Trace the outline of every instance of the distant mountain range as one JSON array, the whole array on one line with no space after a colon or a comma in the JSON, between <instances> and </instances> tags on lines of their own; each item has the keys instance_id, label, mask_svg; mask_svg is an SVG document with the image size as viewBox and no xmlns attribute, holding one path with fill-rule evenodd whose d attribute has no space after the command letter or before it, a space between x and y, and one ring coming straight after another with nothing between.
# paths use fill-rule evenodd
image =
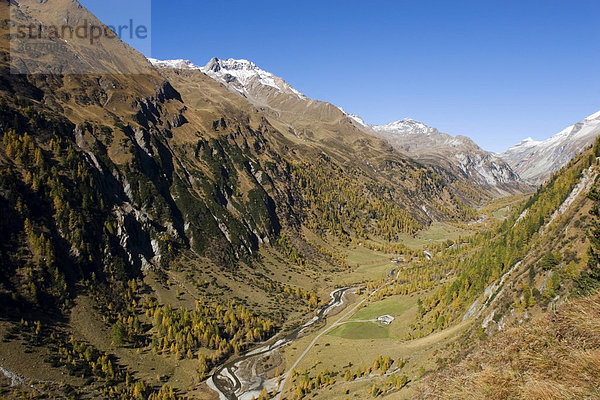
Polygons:
<instances>
[{"instance_id":1,"label":"distant mountain range","mask_svg":"<svg viewBox=\"0 0 600 400\"><path fill-rule=\"evenodd\" d=\"M310 99L282 79L269 72L262 70L251 61L230 59L224 60L212 58L206 66L200 67L186 60L170 60L166 61L150 60L155 66L165 68L199 70L226 86L230 90L245 97L256 106L290 124L292 130L310 130L315 123L350 124L356 129L381 138L388 142L398 151L422 163L443 167L461 178L469 180L495 196L531 190L511 168L506 162L492 153L483 150L467 137L461 136L453 137L414 120L406 119L382 126L371 126L365 123L360 116L348 113L342 109L326 102Z\"/></svg>"},{"instance_id":2,"label":"distant mountain range","mask_svg":"<svg viewBox=\"0 0 600 400\"><path fill-rule=\"evenodd\" d=\"M482 149L474 142L466 136L459 135L455 137L439 131L420 122L408 118L385 125L371 126L374 132L389 142L399 151L418 160L423 162L441 165L485 188L503 195L527 190L527 186L520 179L507 163L495 155Z\"/></svg>"},{"instance_id":3,"label":"distant mountain range","mask_svg":"<svg viewBox=\"0 0 600 400\"><path fill-rule=\"evenodd\" d=\"M534 185L539 185L573 158L577 153L581 152L587 147L593 144L594 140L600 133L600 110L580 122L568 127L546 140L538 141L528 138L499 154L500 157L510 164L523 180Z\"/></svg>"},{"instance_id":4,"label":"distant mountain range","mask_svg":"<svg viewBox=\"0 0 600 400\"><path fill-rule=\"evenodd\" d=\"M545 181L549 176L567 163L574 155L590 145L600 133L600 111L544 141L538 141L528 138L499 154L485 151L469 138L461 135L452 136L420 122L407 118L384 125L368 125L360 116L348 113L342 109L326 102L310 99L284 80L260 68L252 61L231 59L221 60L213 57L205 67L197 66L187 60L150 60L155 66L165 68L199 70L224 85L230 90L247 98L252 104L292 125L292 129L312 124L317 121L333 123L344 118L358 129L387 140L396 150L414 159L427 164L440 165L498 195L526 191L528 185L537 186Z\"/></svg>"}]
</instances>

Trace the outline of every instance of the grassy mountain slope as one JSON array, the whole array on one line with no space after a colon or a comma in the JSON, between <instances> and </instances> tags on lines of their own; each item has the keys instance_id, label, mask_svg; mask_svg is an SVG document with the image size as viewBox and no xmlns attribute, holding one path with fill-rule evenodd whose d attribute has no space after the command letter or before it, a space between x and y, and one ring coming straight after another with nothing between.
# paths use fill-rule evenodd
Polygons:
<instances>
[{"instance_id":1,"label":"grassy mountain slope","mask_svg":"<svg viewBox=\"0 0 600 400\"><path fill-rule=\"evenodd\" d=\"M427 246L432 258L405 255L395 265L393 271L368 284L358 309L351 312L317 342L292 374L285 396L294 399L308 398L343 399L351 393L358 398L378 397L394 399L427 398L594 398L598 377L595 372L597 327L593 321L597 297L576 298L591 295L600 286L598 256L598 145L587 150L559 172L532 197L514 203L508 216L498 215L499 223L478 234ZM294 360L317 334L302 339L291 349L284 350L286 360ZM387 313L395 318L388 326L373 319Z\"/></svg>"},{"instance_id":2,"label":"grassy mountain slope","mask_svg":"<svg viewBox=\"0 0 600 400\"><path fill-rule=\"evenodd\" d=\"M600 382L600 333L599 296L596 294L590 297L563 304L553 312L542 314L519 326L510 328L485 342L458 364L449 366L433 378L427 379L419 397L425 399L485 399L489 398L502 399L571 399L598 398L598 382Z\"/></svg>"},{"instance_id":3,"label":"grassy mountain slope","mask_svg":"<svg viewBox=\"0 0 600 400\"><path fill-rule=\"evenodd\" d=\"M498 301L497 295L501 293L507 296L510 291L502 289L507 286L518 286L518 280L531 269L531 276L538 288L543 283L533 278L539 275L548 275L547 262L567 267L574 261L573 274L582 269L582 258L586 250L585 227L589 222L588 211L591 203L585 196L595 182L598 172L592 149L575 159L567 166L553 177L515 213L504 221L499 229L473 238L465 247L453 251L460 256L456 279L446 285L424 302L424 315L432 327L442 327L454 320L480 314L490 301ZM547 254L553 254L557 260Z\"/></svg>"},{"instance_id":4,"label":"grassy mountain slope","mask_svg":"<svg viewBox=\"0 0 600 400\"><path fill-rule=\"evenodd\" d=\"M598 360L597 289L600 285L600 266L598 262L598 141L594 148L585 152L556 174L522 207L520 218L510 217L511 231L519 232L518 225L529 226L530 235L516 264L503 272L503 277L489 280L490 285L471 304L463 319L473 319L473 326L462 339L461 350L453 361L425 380L420 389L420 398L523 398L527 399L542 398L562 399L573 398L596 398L599 378L597 372ZM443 299L425 313L425 318L443 305L447 310L449 306L439 294L458 286L453 283L432 298ZM471 269L467 269L458 278L461 286L472 277L477 264ZM455 310L461 310L459 297L454 296Z\"/></svg>"}]
</instances>

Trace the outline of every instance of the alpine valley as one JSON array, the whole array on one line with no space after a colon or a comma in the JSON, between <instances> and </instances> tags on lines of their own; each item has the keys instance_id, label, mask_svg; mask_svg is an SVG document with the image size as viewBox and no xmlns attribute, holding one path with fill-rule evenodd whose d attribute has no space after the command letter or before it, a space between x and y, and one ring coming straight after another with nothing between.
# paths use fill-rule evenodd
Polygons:
<instances>
[{"instance_id":1,"label":"alpine valley","mask_svg":"<svg viewBox=\"0 0 600 400\"><path fill-rule=\"evenodd\" d=\"M409 118L374 127L330 103L309 98L281 78L246 60L212 58L204 67L187 60L150 60L119 40L100 38L95 42L44 37L38 39L57 51L38 59L14 46L13 24L44 26L101 22L76 0L1 1L0 50L0 261L0 398L79 399L410 399L551 399L598 398L600 354L600 163L600 112L542 142L528 139L497 155L486 151L464 135L452 136ZM76 74L68 68L100 67L103 73ZM10 73L14 66L27 66L28 73Z\"/></svg>"}]
</instances>

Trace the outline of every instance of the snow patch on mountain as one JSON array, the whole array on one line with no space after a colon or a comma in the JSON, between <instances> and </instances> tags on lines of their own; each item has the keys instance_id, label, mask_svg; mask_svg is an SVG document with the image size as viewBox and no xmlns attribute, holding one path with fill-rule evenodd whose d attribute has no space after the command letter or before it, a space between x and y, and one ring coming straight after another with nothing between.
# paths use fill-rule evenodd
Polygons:
<instances>
[{"instance_id":1,"label":"snow patch on mountain","mask_svg":"<svg viewBox=\"0 0 600 400\"><path fill-rule=\"evenodd\" d=\"M197 66L190 61L185 59L165 60L159 60L152 58L148 58L148 61L156 67L161 68L183 69L190 70L200 70L212 78L221 83L245 96L251 95L251 91L261 87L267 87L275 90L280 93L292 94L302 99L307 99L304 95L282 79L269 72L262 70L253 62L243 59L229 59L223 60L216 58L211 59L204 67Z\"/></svg>"},{"instance_id":2,"label":"snow patch on mountain","mask_svg":"<svg viewBox=\"0 0 600 400\"><path fill-rule=\"evenodd\" d=\"M365 127L367 127L368 126L361 117L355 114L348 114L348 118L349 117L360 124L361 125Z\"/></svg>"},{"instance_id":3,"label":"snow patch on mountain","mask_svg":"<svg viewBox=\"0 0 600 400\"><path fill-rule=\"evenodd\" d=\"M364 121L359 115L355 114L351 114L347 112L341 107L337 107L339 110L349 118L356 122L361 126L366 128L370 128L370 126L364 122Z\"/></svg>"},{"instance_id":4,"label":"snow patch on mountain","mask_svg":"<svg viewBox=\"0 0 600 400\"><path fill-rule=\"evenodd\" d=\"M532 147L540 144L542 142L538 141L537 141L530 137L527 138L523 140L518 144L516 146L528 147Z\"/></svg>"}]
</instances>

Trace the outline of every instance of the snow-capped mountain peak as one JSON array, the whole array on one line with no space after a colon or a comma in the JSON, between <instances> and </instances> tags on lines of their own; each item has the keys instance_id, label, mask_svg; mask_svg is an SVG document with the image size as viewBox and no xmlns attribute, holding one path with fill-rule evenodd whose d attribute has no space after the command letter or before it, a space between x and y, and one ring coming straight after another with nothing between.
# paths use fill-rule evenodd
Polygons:
<instances>
[{"instance_id":1,"label":"snow-capped mountain peak","mask_svg":"<svg viewBox=\"0 0 600 400\"><path fill-rule=\"evenodd\" d=\"M425 124L410 118L404 118L404 119L392 122L388 124L384 125L375 125L371 127L378 132L392 133L394 134L407 136L414 135L429 135L433 134L438 133L437 129L430 127Z\"/></svg>"},{"instance_id":2,"label":"snow-capped mountain peak","mask_svg":"<svg viewBox=\"0 0 600 400\"><path fill-rule=\"evenodd\" d=\"M228 70L239 70L256 71L261 70L253 62L243 59L233 59L221 60L217 58L212 58L209 62L203 69L212 72L217 73L223 69Z\"/></svg>"},{"instance_id":3,"label":"snow-capped mountain peak","mask_svg":"<svg viewBox=\"0 0 600 400\"><path fill-rule=\"evenodd\" d=\"M580 122L566 128L544 141L538 141L528 138L513 146L499 155L517 171L522 178L533 184L538 185L544 182L551 174L559 169L574 157L576 153L580 152L593 143L595 139L600 133L600 110L584 119Z\"/></svg>"},{"instance_id":4,"label":"snow-capped mountain peak","mask_svg":"<svg viewBox=\"0 0 600 400\"><path fill-rule=\"evenodd\" d=\"M509 150L522 149L529 148L537 146L537 145L542 142L537 141L530 137L527 137L520 142L512 146L511 146Z\"/></svg>"},{"instance_id":5,"label":"snow-capped mountain peak","mask_svg":"<svg viewBox=\"0 0 600 400\"><path fill-rule=\"evenodd\" d=\"M282 79L269 72L263 70L254 63L244 59L227 59L223 60L216 58L212 58L201 70L212 78L221 82L244 95L248 95L254 89L261 86L272 88L281 93L296 95L300 98L305 98L305 96Z\"/></svg>"},{"instance_id":6,"label":"snow-capped mountain peak","mask_svg":"<svg viewBox=\"0 0 600 400\"><path fill-rule=\"evenodd\" d=\"M584 122L589 122L591 121L600 119L600 111L597 112L591 115L584 119Z\"/></svg>"},{"instance_id":7,"label":"snow-capped mountain peak","mask_svg":"<svg viewBox=\"0 0 600 400\"><path fill-rule=\"evenodd\" d=\"M370 128L368 124L366 124L364 120L359 115L355 114L351 114L347 112L341 107L337 107L342 113L352 120L356 122L361 126L365 128Z\"/></svg>"},{"instance_id":8,"label":"snow-capped mountain peak","mask_svg":"<svg viewBox=\"0 0 600 400\"><path fill-rule=\"evenodd\" d=\"M179 69L189 69L198 70L201 68L194 64L189 60L182 59L168 60L160 60L152 58L148 58L148 61L156 67L168 68Z\"/></svg>"},{"instance_id":9,"label":"snow-capped mountain peak","mask_svg":"<svg viewBox=\"0 0 600 400\"><path fill-rule=\"evenodd\" d=\"M367 127L368 126L360 116L355 114L348 114L348 118L349 117L361 125L365 127Z\"/></svg>"},{"instance_id":10,"label":"snow-capped mountain peak","mask_svg":"<svg viewBox=\"0 0 600 400\"><path fill-rule=\"evenodd\" d=\"M211 59L204 67L200 67L187 60L182 59L168 60L160 60L149 58L148 59L155 67L165 68L195 70L199 70L216 80L245 96L252 97L252 92L262 87L273 89L280 93L290 94L306 100L305 96L282 79L269 72L263 70L250 60L229 58L224 60L216 58Z\"/></svg>"},{"instance_id":11,"label":"snow-capped mountain peak","mask_svg":"<svg viewBox=\"0 0 600 400\"><path fill-rule=\"evenodd\" d=\"M410 118L405 118L385 125L372 126L373 130L398 150L416 159L444 166L455 173L465 176L484 187L503 195L520 191L526 186L504 161L494 155L483 150L469 138L459 135L455 137L441 132L437 129Z\"/></svg>"},{"instance_id":12,"label":"snow-capped mountain peak","mask_svg":"<svg viewBox=\"0 0 600 400\"><path fill-rule=\"evenodd\" d=\"M204 73L218 77L225 77L229 76L237 79L242 86L247 86L252 78L258 78L261 84L279 89L275 82L274 75L259 68L254 63L244 59L231 59L221 60L217 58L212 58L207 65L201 68Z\"/></svg>"}]
</instances>

